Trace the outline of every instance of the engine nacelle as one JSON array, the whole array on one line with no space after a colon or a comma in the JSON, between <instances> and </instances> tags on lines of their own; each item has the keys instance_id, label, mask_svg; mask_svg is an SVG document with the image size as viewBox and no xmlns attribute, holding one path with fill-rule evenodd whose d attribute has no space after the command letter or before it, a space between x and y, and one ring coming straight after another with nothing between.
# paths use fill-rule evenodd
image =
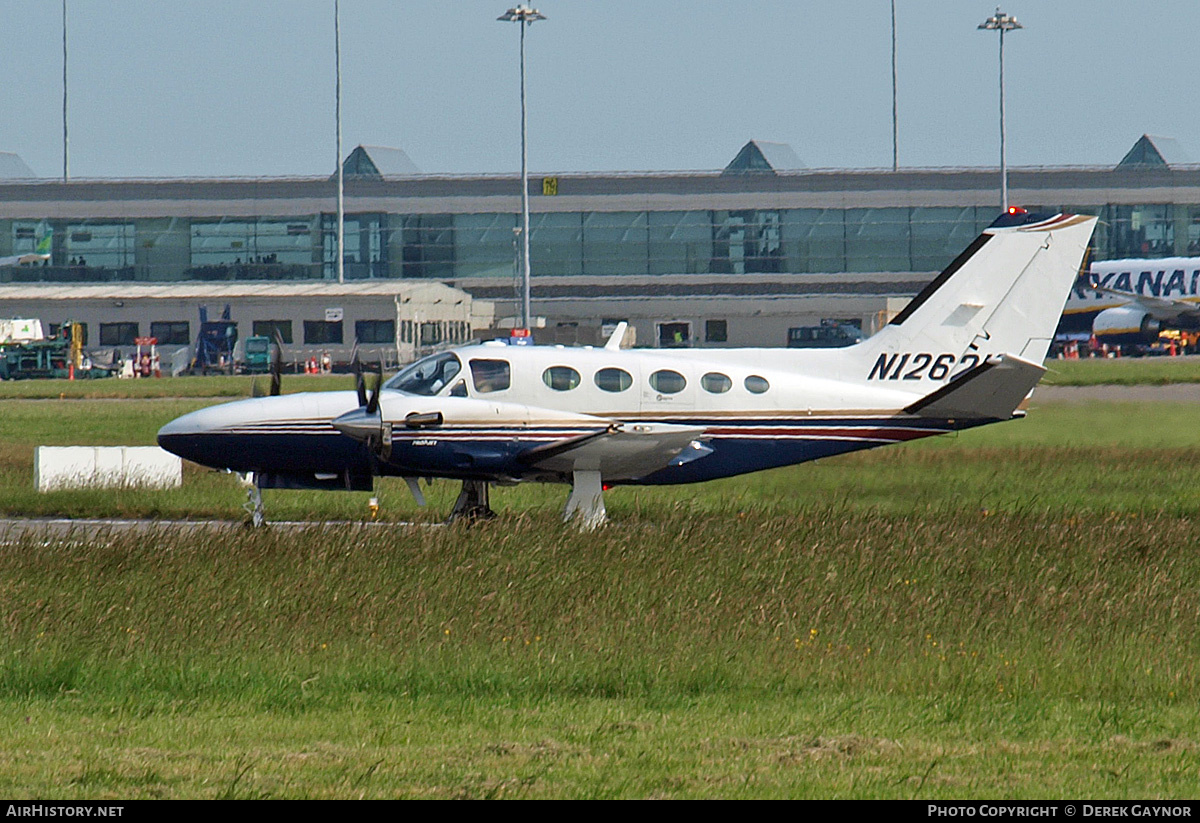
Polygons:
<instances>
[{"instance_id":1,"label":"engine nacelle","mask_svg":"<svg viewBox=\"0 0 1200 823\"><path fill-rule=\"evenodd\" d=\"M1143 308L1136 306L1119 306L1101 311L1096 317L1093 324L1093 332L1101 342L1112 344L1129 344L1146 345L1156 342L1162 330L1162 323L1153 317Z\"/></svg>"}]
</instances>

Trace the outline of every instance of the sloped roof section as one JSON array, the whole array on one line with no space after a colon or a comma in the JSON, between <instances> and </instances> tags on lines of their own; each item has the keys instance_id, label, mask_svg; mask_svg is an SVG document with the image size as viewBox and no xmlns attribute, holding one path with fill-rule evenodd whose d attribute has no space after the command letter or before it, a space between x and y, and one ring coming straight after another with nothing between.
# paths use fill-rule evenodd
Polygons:
<instances>
[{"instance_id":1,"label":"sloped roof section","mask_svg":"<svg viewBox=\"0 0 1200 823\"><path fill-rule=\"evenodd\" d=\"M1116 168L1170 167L1194 163L1175 138L1143 134L1119 163Z\"/></svg>"},{"instance_id":2,"label":"sloped roof section","mask_svg":"<svg viewBox=\"0 0 1200 823\"><path fill-rule=\"evenodd\" d=\"M368 177L380 179L388 177L420 175L421 171L401 148L359 145L352 151L343 163L343 175L353 177Z\"/></svg>"},{"instance_id":3,"label":"sloped roof section","mask_svg":"<svg viewBox=\"0 0 1200 823\"><path fill-rule=\"evenodd\" d=\"M33 171L17 154L9 152L0 152L0 179L32 179L38 177Z\"/></svg>"},{"instance_id":4,"label":"sloped roof section","mask_svg":"<svg viewBox=\"0 0 1200 823\"><path fill-rule=\"evenodd\" d=\"M760 172L772 173L806 168L789 144L754 140L750 140L724 169L724 173L737 173Z\"/></svg>"}]
</instances>

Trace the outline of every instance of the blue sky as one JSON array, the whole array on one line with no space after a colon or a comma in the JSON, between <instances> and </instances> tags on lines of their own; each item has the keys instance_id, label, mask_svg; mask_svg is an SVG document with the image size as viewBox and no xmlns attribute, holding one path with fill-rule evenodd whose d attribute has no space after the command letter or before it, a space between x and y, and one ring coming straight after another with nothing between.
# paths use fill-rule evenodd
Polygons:
<instances>
[{"instance_id":1,"label":"blue sky","mask_svg":"<svg viewBox=\"0 0 1200 823\"><path fill-rule=\"evenodd\" d=\"M889 0L749 0L739 3L704 0L543 0L535 5L549 18L528 32L530 164L534 172L721 168L749 138L788 142L809 167L888 167L892 158ZM334 169L333 0L69 0L72 177L141 177L324 174ZM1200 3L1188 0L1135 4L1113 0L1016 0L1003 6L1027 27L1005 38L1010 165L1114 164L1143 132L1176 137L1200 162L1200 108L1194 104ZM512 172L519 168L518 27L494 20L511 4L502 0L341 0L345 152L359 143L399 146L427 173ZM996 4L971 0L898 0L900 161L904 166L984 166L998 163L997 36L976 29ZM0 0L7 35L0 57L5 118L0 125L0 150L17 152L41 176L61 175L61 6L59 0Z\"/></svg>"}]
</instances>

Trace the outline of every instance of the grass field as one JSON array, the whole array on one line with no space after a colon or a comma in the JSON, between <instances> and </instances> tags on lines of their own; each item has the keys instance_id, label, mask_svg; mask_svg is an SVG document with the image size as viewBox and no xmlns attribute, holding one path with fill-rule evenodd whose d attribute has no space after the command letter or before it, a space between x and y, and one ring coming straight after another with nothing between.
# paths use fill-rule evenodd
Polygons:
<instances>
[{"instance_id":1,"label":"grass field","mask_svg":"<svg viewBox=\"0 0 1200 823\"><path fill-rule=\"evenodd\" d=\"M230 797L880 797L885 798L1194 797L1200 794L1200 538L1194 408L1170 403L1035 404L1027 420L703 486L609 491L610 526L589 535L558 526L564 487L497 489L499 520L473 528L418 526L116 535L93 541L20 540L0 553L0 795L43 798ZM233 517L243 497L231 477L190 469L181 491L33 494L31 454L36 443L148 443L163 421L210 401L145 399L94 403L6 400L0 418L0 504L8 513ZM267 492L268 513L275 518L363 519L367 494ZM434 520L445 514L456 488L435 484L429 512L418 512L401 483L383 485L384 518Z\"/></svg>"},{"instance_id":2,"label":"grass field","mask_svg":"<svg viewBox=\"0 0 1200 823\"><path fill-rule=\"evenodd\" d=\"M251 396L254 382L258 382L264 392L269 388L269 376L235 376L211 375L129 380L107 378L73 381L63 379L51 380L0 381L0 399L131 399L162 398L167 399L216 397L234 399ZM355 388L353 378L348 375L298 375L284 374L282 379L288 392L309 391L348 390Z\"/></svg>"},{"instance_id":3,"label":"grass field","mask_svg":"<svg viewBox=\"0 0 1200 823\"><path fill-rule=\"evenodd\" d=\"M1162 385L1176 383L1200 383L1200 356L1183 357L1121 358L1109 359L1050 360L1045 363L1049 371L1043 381L1048 385L1074 386L1095 385Z\"/></svg>"}]
</instances>

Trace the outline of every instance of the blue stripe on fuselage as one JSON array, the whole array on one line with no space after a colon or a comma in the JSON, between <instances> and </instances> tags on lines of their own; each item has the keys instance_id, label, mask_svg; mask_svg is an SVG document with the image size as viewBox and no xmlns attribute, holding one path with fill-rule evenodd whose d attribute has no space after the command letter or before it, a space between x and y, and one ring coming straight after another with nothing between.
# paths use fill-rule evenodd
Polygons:
<instances>
[{"instance_id":1,"label":"blue stripe on fuselage","mask_svg":"<svg viewBox=\"0 0 1200 823\"><path fill-rule=\"evenodd\" d=\"M213 432L159 435L159 444L168 451L205 466L236 471L287 474L340 473L370 473L372 466L386 474L399 476L500 477L541 476L545 472L520 461L523 453L547 444L545 439L519 439L537 430L512 429L512 436L497 438L497 430L480 432L480 439L470 439L470 433L430 430L426 436L400 437L394 441L390 461L381 467L371 457L365 444L341 434L253 433ZM699 482L785 466L888 444L926 437L996 421L952 421L882 417L720 419L667 419L658 422L706 427L714 432L705 439L714 453L680 466L669 467L628 483L653 485Z\"/></svg>"},{"instance_id":2,"label":"blue stripe on fuselage","mask_svg":"<svg viewBox=\"0 0 1200 823\"><path fill-rule=\"evenodd\" d=\"M884 418L867 421L851 418L838 420L792 421L781 428L828 429L860 429L861 433L858 438L844 437L838 438L800 435L750 439L732 434L712 438L706 441L714 453L680 466L671 466L628 483L634 485L663 485L702 482L796 464L818 459L965 429L998 421L990 420L962 421ZM725 429L741 427L752 429L761 426L780 427L779 421L740 422L732 427L727 421L719 423L695 421L686 422ZM874 428L910 431L905 438L874 438L871 433Z\"/></svg>"}]
</instances>

